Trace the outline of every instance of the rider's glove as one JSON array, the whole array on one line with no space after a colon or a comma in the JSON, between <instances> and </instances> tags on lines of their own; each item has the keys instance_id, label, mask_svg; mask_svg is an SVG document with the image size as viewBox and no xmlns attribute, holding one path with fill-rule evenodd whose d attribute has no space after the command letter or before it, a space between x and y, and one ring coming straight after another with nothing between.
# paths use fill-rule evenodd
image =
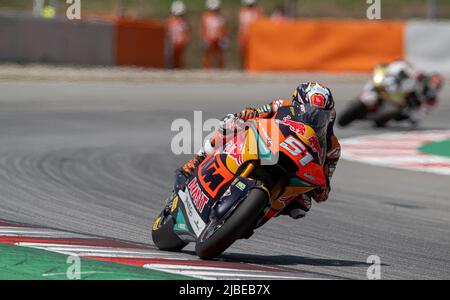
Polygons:
<instances>
[{"instance_id":1,"label":"rider's glove","mask_svg":"<svg viewBox=\"0 0 450 300\"><path fill-rule=\"evenodd\" d=\"M256 109L250 108L246 108L241 111L242 112L237 113L237 115L236 116L244 121L246 121L253 118L258 117L258 113Z\"/></svg>"}]
</instances>

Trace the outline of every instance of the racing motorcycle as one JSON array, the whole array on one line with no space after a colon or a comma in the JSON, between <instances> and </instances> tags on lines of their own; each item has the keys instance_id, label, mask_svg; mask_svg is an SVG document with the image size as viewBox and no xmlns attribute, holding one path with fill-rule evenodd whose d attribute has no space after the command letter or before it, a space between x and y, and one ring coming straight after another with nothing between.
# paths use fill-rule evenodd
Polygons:
<instances>
[{"instance_id":1,"label":"racing motorcycle","mask_svg":"<svg viewBox=\"0 0 450 300\"><path fill-rule=\"evenodd\" d=\"M250 238L254 231L272 218L278 216L284 207L290 203L299 193L305 194L317 188L325 188L326 181L322 166L324 158L324 144L317 136L314 126L307 125L298 107L281 107L272 120L258 118L245 122L229 141L223 142L223 146L215 147L213 152L200 164L189 178L178 173L173 191L162 211L153 223L152 236L155 245L161 250L180 251L189 243L195 243L196 254L203 259L210 259L218 256L237 240Z\"/></svg>"},{"instance_id":2,"label":"racing motorcycle","mask_svg":"<svg viewBox=\"0 0 450 300\"><path fill-rule=\"evenodd\" d=\"M365 89L356 100L350 102L344 111L340 113L338 120L338 125L344 127L357 120L368 120L373 121L376 127L383 127L390 121L402 121L407 120L414 126L420 118L422 112L411 109L418 104L413 100L409 99L408 94L396 88L398 85L397 79L386 74L386 65L380 65L374 68L371 81Z\"/></svg>"}]
</instances>

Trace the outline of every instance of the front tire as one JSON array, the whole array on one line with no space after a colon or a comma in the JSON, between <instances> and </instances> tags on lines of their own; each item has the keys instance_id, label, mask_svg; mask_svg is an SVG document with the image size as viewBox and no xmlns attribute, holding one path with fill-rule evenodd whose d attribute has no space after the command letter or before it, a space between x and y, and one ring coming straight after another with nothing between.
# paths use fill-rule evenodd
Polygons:
<instances>
[{"instance_id":1,"label":"front tire","mask_svg":"<svg viewBox=\"0 0 450 300\"><path fill-rule=\"evenodd\" d=\"M163 211L155 221L153 225L152 232L152 239L157 248L161 250L178 252L182 250L187 244L187 243L181 240L173 231L174 221L173 217L171 215L165 216Z\"/></svg>"},{"instance_id":2,"label":"front tire","mask_svg":"<svg viewBox=\"0 0 450 300\"><path fill-rule=\"evenodd\" d=\"M195 248L197 255L202 259L211 259L218 256L223 252L237 240L252 230L253 230L263 211L269 203L269 197L266 192L260 189L252 189L245 200L241 203L227 220L209 237L203 240L204 236L207 232L207 229L200 235Z\"/></svg>"}]
</instances>

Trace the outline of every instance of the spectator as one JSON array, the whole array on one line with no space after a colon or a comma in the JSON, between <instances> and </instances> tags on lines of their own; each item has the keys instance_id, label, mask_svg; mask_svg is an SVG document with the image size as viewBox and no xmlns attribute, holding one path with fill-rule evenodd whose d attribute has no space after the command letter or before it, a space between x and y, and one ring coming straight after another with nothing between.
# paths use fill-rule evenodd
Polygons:
<instances>
[{"instance_id":1,"label":"spectator","mask_svg":"<svg viewBox=\"0 0 450 300\"><path fill-rule=\"evenodd\" d=\"M178 69L184 67L184 55L186 47L190 40L190 28L188 23L185 17L186 9L185 5L182 1L178 0L172 3L171 8L171 15L167 21L168 43L169 41L168 49L168 53L169 67Z\"/></svg>"},{"instance_id":2,"label":"spectator","mask_svg":"<svg viewBox=\"0 0 450 300\"><path fill-rule=\"evenodd\" d=\"M239 22L238 41L241 57L241 62L243 66L245 63L246 54L248 41L248 31L249 27L255 20L263 16L262 9L257 5L256 0L242 0L242 6L239 12Z\"/></svg>"},{"instance_id":3,"label":"spectator","mask_svg":"<svg viewBox=\"0 0 450 300\"><path fill-rule=\"evenodd\" d=\"M223 49L229 46L229 33L227 21L221 10L221 0L206 0L206 10L203 14L201 20L201 36L203 48L203 69L209 69L213 67L220 68L224 68Z\"/></svg>"}]
</instances>

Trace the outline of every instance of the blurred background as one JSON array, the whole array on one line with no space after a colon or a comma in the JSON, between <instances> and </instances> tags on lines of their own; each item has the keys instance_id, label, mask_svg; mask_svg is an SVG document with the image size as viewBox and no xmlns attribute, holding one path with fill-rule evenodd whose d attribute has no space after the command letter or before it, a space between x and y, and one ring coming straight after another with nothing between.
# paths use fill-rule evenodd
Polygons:
<instances>
[{"instance_id":1,"label":"blurred background","mask_svg":"<svg viewBox=\"0 0 450 300\"><path fill-rule=\"evenodd\" d=\"M15 47L21 47L28 48L28 44L22 44L16 40L28 35L26 31L35 31L40 29L23 16L34 14L34 18L49 19L60 19L66 22L73 22L66 19L66 12L69 6L64 0L0 0L1 19L0 36L2 44L0 48L0 61L65 63L62 56L70 54L36 54L32 57L22 56L17 55L18 49L5 49L7 45L15 42ZM168 0L81 0L81 22L90 22L94 20L105 22L115 22L119 19L148 21L154 22L166 28L165 37L165 63L153 63L125 60L124 64L140 65L150 67L173 67L168 48L169 43L168 39L167 22L171 15L172 1ZM320 21L329 19L336 20L354 20L367 21L367 11L370 4L359 0L258 0L255 5L261 10L261 17L269 18L281 14L285 20L291 19ZM410 20L450 20L450 1L438 0L397 0L395 1L381 1L381 21L397 21L406 22ZM189 27L189 38L183 51L183 62L181 67L190 69L203 67L202 54L204 45L200 31L202 19L206 9L204 0L185 0L183 14ZM245 1L237 0L223 0L220 6L220 11L225 17L227 21L227 46L223 47L224 69L239 69L246 65L243 61L239 41L240 11L243 7ZM77 62L91 64L115 64L119 58L112 58L87 61L66 59L67 63L72 64ZM146 35L140 35L141 43L148 43L147 39L162 39L161 35L150 32ZM21 18L21 24L12 24L11 18L5 21L5 16ZM294 33L287 30L282 34L284 39L288 40L293 38ZM94 42L100 43L99 39L94 36L87 41L91 47L95 47ZM72 38L77 39L74 29L66 28L66 32L72 34ZM32 34L35 38L31 44L39 43L39 34ZM46 32L55 38L59 38L59 34L52 32ZM140 47L139 43L129 39L127 43L135 43L134 47ZM28 22L30 29L23 29L23 22ZM64 41L61 45L54 45L51 47L64 47ZM95 29L88 29L92 36ZM105 33L99 33L103 38L105 40ZM104 48L107 46L98 45L97 48ZM113 41L102 41L106 43L114 43ZM88 37L79 37L85 41ZM41 41L47 37L40 36ZM83 31L77 34L86 35ZM128 33L129 36L136 33Z\"/></svg>"}]
</instances>

